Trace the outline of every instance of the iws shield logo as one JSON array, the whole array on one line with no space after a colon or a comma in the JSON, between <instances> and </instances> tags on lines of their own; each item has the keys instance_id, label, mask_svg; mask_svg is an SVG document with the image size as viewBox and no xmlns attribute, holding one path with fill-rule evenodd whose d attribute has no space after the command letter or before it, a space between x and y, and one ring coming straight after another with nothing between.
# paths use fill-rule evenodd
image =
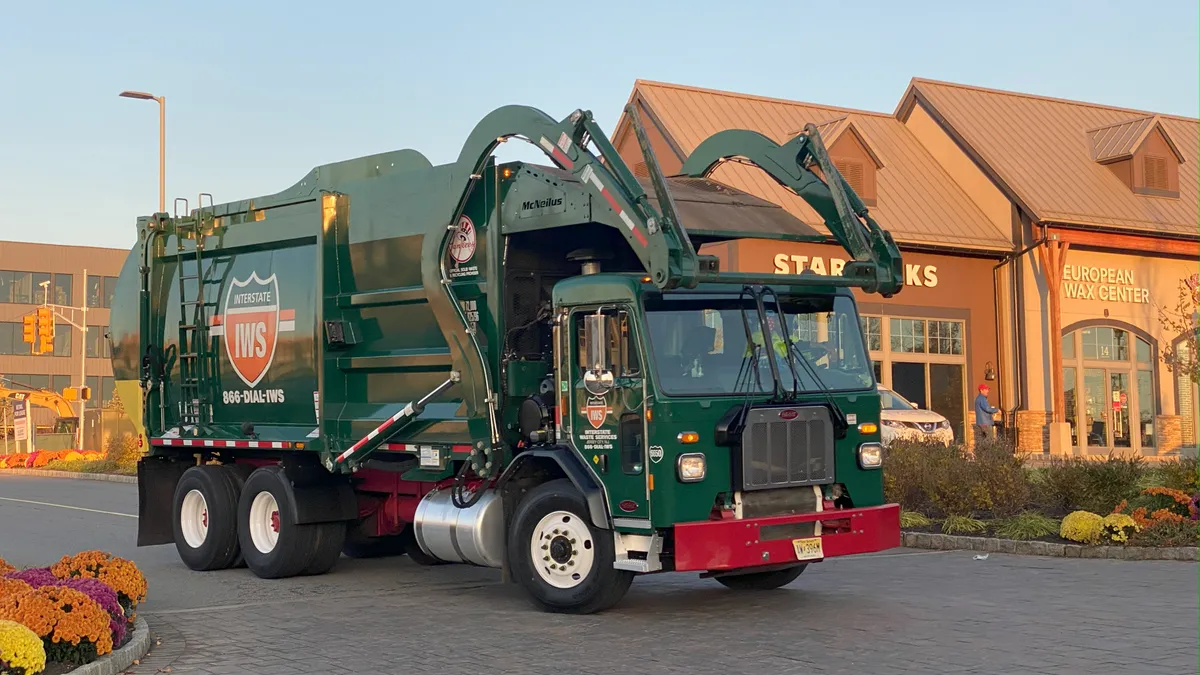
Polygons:
<instances>
[{"instance_id":1,"label":"iws shield logo","mask_svg":"<svg viewBox=\"0 0 1200 675\"><path fill-rule=\"evenodd\" d=\"M607 417L612 411L603 398L595 397L591 397L587 400L587 404L582 412L586 417L593 428L598 429L602 427L605 422Z\"/></svg>"},{"instance_id":2,"label":"iws shield logo","mask_svg":"<svg viewBox=\"0 0 1200 675\"><path fill-rule=\"evenodd\" d=\"M211 318L210 336L224 336L225 349L234 371L247 386L252 388L259 384L268 371L273 361L280 332L290 332L295 330L294 310L280 308L278 284L274 273L264 281L253 271L249 279L244 280L232 279L225 298L222 313Z\"/></svg>"}]
</instances>

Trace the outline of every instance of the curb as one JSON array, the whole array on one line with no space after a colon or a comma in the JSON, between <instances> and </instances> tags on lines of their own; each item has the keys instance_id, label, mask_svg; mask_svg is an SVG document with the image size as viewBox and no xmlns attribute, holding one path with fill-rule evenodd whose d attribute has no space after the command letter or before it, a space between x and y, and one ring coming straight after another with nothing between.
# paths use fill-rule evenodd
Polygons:
<instances>
[{"instance_id":1,"label":"curb","mask_svg":"<svg viewBox=\"0 0 1200 675\"><path fill-rule=\"evenodd\" d=\"M90 663L69 671L68 675L117 675L130 667L133 663L147 654L151 645L151 636L147 624L143 618L139 617L135 619L134 635L125 646Z\"/></svg>"},{"instance_id":2,"label":"curb","mask_svg":"<svg viewBox=\"0 0 1200 675\"><path fill-rule=\"evenodd\" d=\"M903 546L910 548L940 550L962 550L1056 557L1125 560L1130 561L1141 560L1198 561L1198 547L1143 547L1093 546L966 536L958 536L932 533L902 532Z\"/></svg>"},{"instance_id":3,"label":"curb","mask_svg":"<svg viewBox=\"0 0 1200 675\"><path fill-rule=\"evenodd\" d=\"M0 475L32 476L84 480L137 484L137 477L115 474L85 473L53 471L38 469L12 469L0 471Z\"/></svg>"}]
</instances>

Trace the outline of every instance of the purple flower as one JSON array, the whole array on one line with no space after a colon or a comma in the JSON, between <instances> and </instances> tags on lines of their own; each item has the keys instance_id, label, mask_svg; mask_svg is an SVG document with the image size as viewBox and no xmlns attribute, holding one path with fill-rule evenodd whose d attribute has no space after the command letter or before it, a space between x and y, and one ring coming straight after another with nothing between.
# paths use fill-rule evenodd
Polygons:
<instances>
[{"instance_id":1,"label":"purple flower","mask_svg":"<svg viewBox=\"0 0 1200 675\"><path fill-rule=\"evenodd\" d=\"M1196 494L1192 499L1188 506L1191 520L1195 521L1200 520L1200 494Z\"/></svg>"},{"instance_id":2,"label":"purple flower","mask_svg":"<svg viewBox=\"0 0 1200 675\"><path fill-rule=\"evenodd\" d=\"M123 640L126 629L126 622L124 613L118 601L116 592L106 584L94 578L75 578L66 580L57 580L57 585L81 591L99 604L110 616L110 629L113 634L114 647L119 646Z\"/></svg>"},{"instance_id":3,"label":"purple flower","mask_svg":"<svg viewBox=\"0 0 1200 675\"><path fill-rule=\"evenodd\" d=\"M7 577L23 581L34 588L39 588L45 586L50 586L59 584L60 580L53 574L49 568L29 568L21 571L7 573Z\"/></svg>"},{"instance_id":4,"label":"purple flower","mask_svg":"<svg viewBox=\"0 0 1200 675\"><path fill-rule=\"evenodd\" d=\"M20 571L7 573L6 577L21 580L35 588L47 586L62 586L82 592L98 603L110 616L110 629L113 633L114 645L119 645L124 637L126 629L126 620L115 591L103 582L93 578L75 578L63 580L56 577L49 568L31 568Z\"/></svg>"}]
</instances>

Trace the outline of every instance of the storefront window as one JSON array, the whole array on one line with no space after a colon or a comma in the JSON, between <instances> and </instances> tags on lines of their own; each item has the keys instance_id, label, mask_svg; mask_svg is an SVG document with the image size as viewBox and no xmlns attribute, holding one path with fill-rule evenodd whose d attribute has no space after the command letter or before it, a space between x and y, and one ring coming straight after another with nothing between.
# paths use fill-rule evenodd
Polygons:
<instances>
[{"instance_id":1,"label":"storefront window","mask_svg":"<svg viewBox=\"0 0 1200 675\"><path fill-rule=\"evenodd\" d=\"M1130 449L1136 451L1155 448L1155 425L1157 410L1154 370L1148 367L1153 363L1153 344L1120 328L1104 326L1092 326L1073 331L1063 337L1064 416L1071 425L1074 445L1102 454L1113 448Z\"/></svg>"},{"instance_id":2,"label":"storefront window","mask_svg":"<svg viewBox=\"0 0 1200 675\"><path fill-rule=\"evenodd\" d=\"M872 367L877 381L920 407L941 414L950 425L958 442L970 442L969 421L968 373L965 354L966 350L967 328L965 321L873 316L862 318L863 332L869 347Z\"/></svg>"},{"instance_id":3,"label":"storefront window","mask_svg":"<svg viewBox=\"0 0 1200 675\"><path fill-rule=\"evenodd\" d=\"M1129 334L1124 330L1107 327L1094 327L1081 330L1083 353L1084 359L1125 361L1129 360L1128 345Z\"/></svg>"},{"instance_id":4,"label":"storefront window","mask_svg":"<svg viewBox=\"0 0 1200 675\"><path fill-rule=\"evenodd\" d=\"M862 316L860 319L864 336L868 346L868 351L882 351L882 321L881 317L873 316Z\"/></svg>"},{"instance_id":5,"label":"storefront window","mask_svg":"<svg viewBox=\"0 0 1200 675\"><path fill-rule=\"evenodd\" d=\"M890 322L891 348L892 352L915 353L922 353L926 352L925 343L925 320L891 318Z\"/></svg>"},{"instance_id":6,"label":"storefront window","mask_svg":"<svg viewBox=\"0 0 1200 675\"><path fill-rule=\"evenodd\" d=\"M953 321L930 321L928 325L929 329L929 353L936 354L949 354L956 355L963 354L963 346L962 323Z\"/></svg>"}]
</instances>

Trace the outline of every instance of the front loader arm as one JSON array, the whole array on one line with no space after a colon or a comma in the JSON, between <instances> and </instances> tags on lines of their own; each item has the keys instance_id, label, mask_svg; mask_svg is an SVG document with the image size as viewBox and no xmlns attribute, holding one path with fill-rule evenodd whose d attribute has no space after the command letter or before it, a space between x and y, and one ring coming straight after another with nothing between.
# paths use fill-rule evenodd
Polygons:
<instances>
[{"instance_id":1,"label":"front loader arm","mask_svg":"<svg viewBox=\"0 0 1200 675\"><path fill-rule=\"evenodd\" d=\"M740 157L762 169L777 182L803 199L820 215L831 234L854 259L844 267L843 275L867 292L878 292L889 298L903 288L903 267L901 255L891 235L870 216L866 207L830 160L816 126L810 123L806 125L803 132L782 146L759 132L738 129L722 131L701 142L684 163L680 174L704 179L723 161ZM809 168L815 164L827 179L823 180Z\"/></svg>"},{"instance_id":2,"label":"front loader arm","mask_svg":"<svg viewBox=\"0 0 1200 675\"><path fill-rule=\"evenodd\" d=\"M446 207L447 223L456 222L495 147L511 137L521 137L541 149L558 167L569 172L603 199L625 226L621 231L653 281L659 288L694 287L705 268L715 269L716 259L710 256L697 256L686 236L673 220L666 221L653 205L630 170L594 120L590 111L577 110L561 121L556 121L537 108L512 104L495 110L478 123L461 150L456 164L455 181L462 181L462 189L452 185L451 196L457 200ZM599 150L599 158L587 148L590 142Z\"/></svg>"}]
</instances>

